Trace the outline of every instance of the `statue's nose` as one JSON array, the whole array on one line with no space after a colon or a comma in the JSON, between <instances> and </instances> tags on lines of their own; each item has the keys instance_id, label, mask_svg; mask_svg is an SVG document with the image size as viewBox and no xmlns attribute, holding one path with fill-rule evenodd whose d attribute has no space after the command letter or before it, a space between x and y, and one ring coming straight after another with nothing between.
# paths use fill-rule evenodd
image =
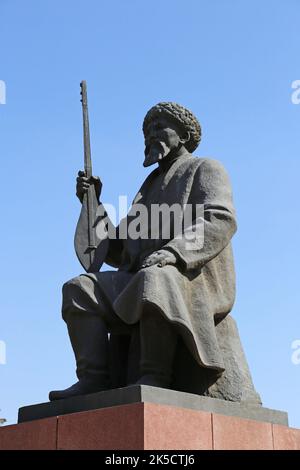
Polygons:
<instances>
[{"instance_id":1,"label":"statue's nose","mask_svg":"<svg viewBox=\"0 0 300 470\"><path fill-rule=\"evenodd\" d=\"M155 131L151 131L153 132L149 132L145 141L146 143L146 145L150 145L155 141L157 136L156 135Z\"/></svg>"}]
</instances>

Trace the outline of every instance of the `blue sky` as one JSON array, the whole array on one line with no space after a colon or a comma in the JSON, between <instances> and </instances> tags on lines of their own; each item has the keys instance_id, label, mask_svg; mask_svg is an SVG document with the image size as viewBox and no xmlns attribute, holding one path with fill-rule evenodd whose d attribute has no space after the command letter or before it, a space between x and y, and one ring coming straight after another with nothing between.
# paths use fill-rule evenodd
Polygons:
<instances>
[{"instance_id":1,"label":"blue sky","mask_svg":"<svg viewBox=\"0 0 300 470\"><path fill-rule=\"evenodd\" d=\"M0 365L0 414L8 419L8 423L16 422L18 407L47 400L48 390L68 386L75 381L74 362L65 326L60 317L61 287L65 281L81 272L73 247L73 237L80 206L74 194L75 175L82 166L82 129L78 82L85 78L88 83L94 173L103 180L103 201L117 204L119 194L131 199L150 170L142 168L143 152L142 120L147 110L158 101L176 101L192 109L202 123L203 139L196 155L217 158L224 164L231 176L239 226L233 242L237 275L237 300L232 314L236 318L255 384L265 406L288 411L291 426L300 427L300 366L292 363L291 343L300 338L299 259L299 241L300 105L291 104L292 82L300 78L299 63L299 25L300 5L297 0L155 0L150 1L54 0L0 0L0 80L5 81L7 90L6 105L0 105L1 200L0 340L5 341L7 349L7 365Z\"/></svg>"}]
</instances>

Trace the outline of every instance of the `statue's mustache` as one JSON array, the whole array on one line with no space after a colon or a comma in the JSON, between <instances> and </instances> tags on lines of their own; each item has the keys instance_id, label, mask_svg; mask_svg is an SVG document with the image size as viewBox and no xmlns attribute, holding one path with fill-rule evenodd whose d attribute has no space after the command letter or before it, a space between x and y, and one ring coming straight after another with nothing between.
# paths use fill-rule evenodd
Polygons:
<instances>
[{"instance_id":1,"label":"statue's mustache","mask_svg":"<svg viewBox=\"0 0 300 470\"><path fill-rule=\"evenodd\" d=\"M158 140L153 140L146 144L145 151L145 155L149 154L151 150L155 149L158 150L163 148L162 143Z\"/></svg>"},{"instance_id":2,"label":"statue's mustache","mask_svg":"<svg viewBox=\"0 0 300 470\"><path fill-rule=\"evenodd\" d=\"M159 140L154 140L146 144L145 151L145 157L144 166L149 166L157 162L163 158L168 152L169 151L168 147L163 141Z\"/></svg>"}]
</instances>

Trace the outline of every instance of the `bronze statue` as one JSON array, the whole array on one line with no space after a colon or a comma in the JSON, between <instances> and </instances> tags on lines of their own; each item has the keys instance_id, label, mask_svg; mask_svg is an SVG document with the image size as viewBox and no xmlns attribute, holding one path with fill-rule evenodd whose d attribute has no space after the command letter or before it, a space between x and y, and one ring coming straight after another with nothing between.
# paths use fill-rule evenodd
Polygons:
<instances>
[{"instance_id":1,"label":"bronze statue","mask_svg":"<svg viewBox=\"0 0 300 470\"><path fill-rule=\"evenodd\" d=\"M86 90L83 83L83 97L85 132L85 171L80 171L77 180L77 195L82 204L82 211L76 231L75 244L78 257L87 272L67 282L63 287L63 313L76 359L78 382L66 390L50 392L50 401L133 384L140 384L186 391L232 400L260 401L254 389L234 322L228 315L233 306L235 297L235 279L231 240L236 230L236 221L230 182L222 165L216 160L192 156L201 139L201 129L198 120L190 111L176 103L162 102L151 108L144 120L145 153L144 166L157 165L138 191L133 203L143 206L150 218L142 229L140 237L130 237L128 229L129 223L136 220L137 213L130 211L127 217L114 232L117 236L110 237L108 227L113 225L106 215L99 218L97 214L101 208L101 181L92 176L89 147ZM153 205L168 207L178 206L183 210L168 221L169 237L162 236L164 217L160 217L159 222L150 220ZM108 235L102 239L97 238L96 223L105 220ZM187 206L191 209L192 218L189 226L183 223ZM98 272L103 261L118 270ZM127 237L119 236L123 227L127 226ZM148 236L155 224L155 237ZM174 229L179 219L182 230ZM196 206L204 211L197 214Z\"/></svg>"}]
</instances>

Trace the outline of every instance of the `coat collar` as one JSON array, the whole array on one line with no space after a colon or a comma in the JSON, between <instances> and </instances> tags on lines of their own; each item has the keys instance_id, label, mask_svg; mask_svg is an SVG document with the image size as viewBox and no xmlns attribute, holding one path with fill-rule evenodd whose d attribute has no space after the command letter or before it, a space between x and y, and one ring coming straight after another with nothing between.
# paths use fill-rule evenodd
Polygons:
<instances>
[{"instance_id":1,"label":"coat collar","mask_svg":"<svg viewBox=\"0 0 300 470\"><path fill-rule=\"evenodd\" d=\"M162 177L162 183L161 190L164 190L174 175L177 170L181 165L183 163L187 160L194 157L189 153L185 153L177 158L170 161L169 165L165 167L163 171L160 167L155 168L148 176L144 182L141 188L133 200L133 204L135 204L142 201L143 195L147 190L148 186L152 183L153 180L160 176Z\"/></svg>"},{"instance_id":2,"label":"coat collar","mask_svg":"<svg viewBox=\"0 0 300 470\"><path fill-rule=\"evenodd\" d=\"M155 170L157 173L157 175L162 174L164 174L164 176L162 184L162 189L165 189L169 182L172 178L177 170L187 159L192 158L191 154L187 152L187 153L184 154L168 162L168 165L164 165L164 167L159 167Z\"/></svg>"}]
</instances>

